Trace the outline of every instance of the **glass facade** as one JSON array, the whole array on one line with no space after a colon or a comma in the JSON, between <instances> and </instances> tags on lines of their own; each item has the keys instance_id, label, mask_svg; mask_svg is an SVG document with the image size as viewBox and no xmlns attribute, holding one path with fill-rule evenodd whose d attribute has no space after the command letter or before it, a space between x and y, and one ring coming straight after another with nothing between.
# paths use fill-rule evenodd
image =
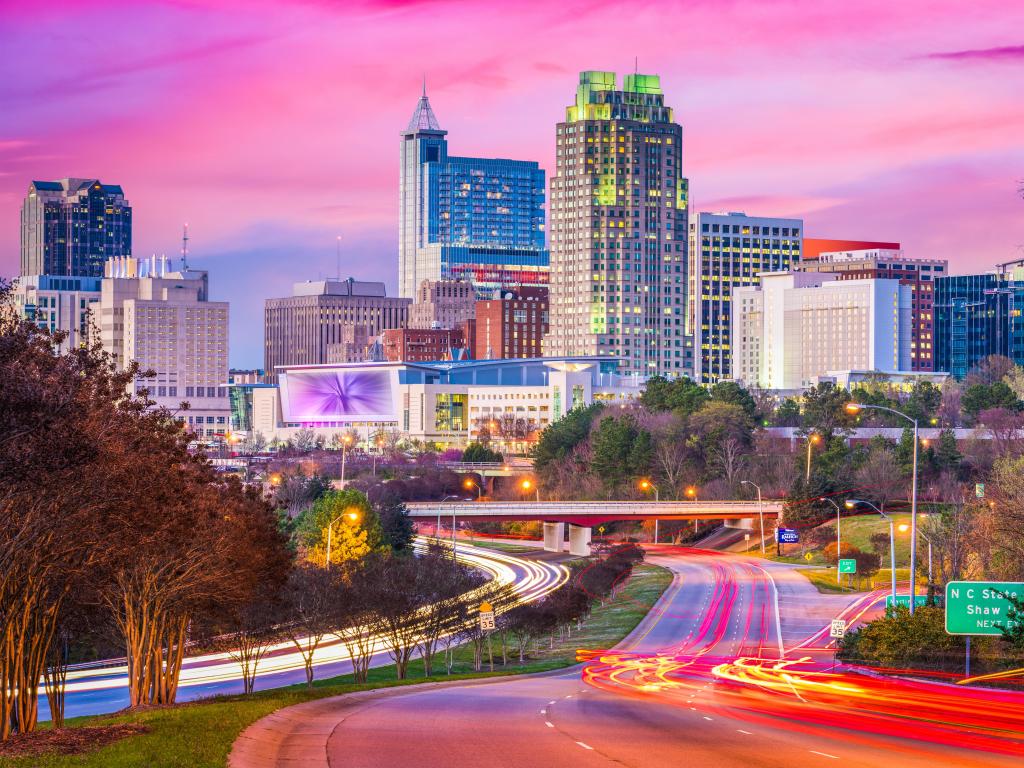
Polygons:
<instances>
[{"instance_id":1,"label":"glass facade","mask_svg":"<svg viewBox=\"0 0 1024 768\"><path fill-rule=\"evenodd\" d=\"M545 173L536 162L449 156L445 130L441 129L424 94L403 136L400 188L400 296L413 297L421 281L460 278L482 283L481 291L507 284L547 284L548 260L544 229Z\"/></svg>"},{"instance_id":2,"label":"glass facade","mask_svg":"<svg viewBox=\"0 0 1024 768\"><path fill-rule=\"evenodd\" d=\"M1018 364L1024 364L1024 266L1017 264L1013 270L997 273L951 276L935 279L934 300L935 370L948 373L960 380L984 358L990 355L1004 355Z\"/></svg>"}]
</instances>

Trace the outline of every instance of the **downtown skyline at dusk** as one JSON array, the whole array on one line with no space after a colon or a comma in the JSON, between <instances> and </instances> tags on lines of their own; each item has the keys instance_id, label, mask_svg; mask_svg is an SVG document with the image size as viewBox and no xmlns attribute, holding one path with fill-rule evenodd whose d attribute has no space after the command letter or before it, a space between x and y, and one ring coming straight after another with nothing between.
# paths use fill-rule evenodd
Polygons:
<instances>
[{"instance_id":1,"label":"downtown skyline at dusk","mask_svg":"<svg viewBox=\"0 0 1024 768\"><path fill-rule=\"evenodd\" d=\"M948 258L951 272L984 271L1020 256L1024 235L1017 192L1022 171L1024 45L1012 35L1024 22L1024 12L994 2L973 4L968 15L959 3L635 3L628 10L609 3L521 4L509 15L473 3L167 2L124 7L105 2L6 5L0 11L0 46L6 51L0 97L0 206L7 224L0 231L0 276L18 271L18 208L30 180L90 175L122 186L134 209L134 255L178 255L183 222L191 228L190 262L211 272L211 296L232 302L232 365L259 366L263 354L259 336L242 332L261 321L264 297L285 294L292 282L335 275L337 235L342 236L341 277L385 281L390 295L397 289L399 135L416 106L423 80L440 123L463 154L537 161L552 177L555 131L583 68L657 73L684 133L682 171L690 179L691 211L743 210L752 215L803 217L807 236L899 241L910 258Z\"/></svg>"}]
</instances>

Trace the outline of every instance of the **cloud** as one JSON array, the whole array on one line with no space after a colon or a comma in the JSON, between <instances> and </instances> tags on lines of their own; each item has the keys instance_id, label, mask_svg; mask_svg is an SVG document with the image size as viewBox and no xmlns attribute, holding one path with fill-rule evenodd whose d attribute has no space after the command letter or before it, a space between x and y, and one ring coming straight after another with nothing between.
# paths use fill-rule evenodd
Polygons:
<instances>
[{"instance_id":1,"label":"cloud","mask_svg":"<svg viewBox=\"0 0 1024 768\"><path fill-rule=\"evenodd\" d=\"M1014 45L977 49L970 49L954 51L934 52L918 57L932 60L996 62L1024 60L1024 45Z\"/></svg>"}]
</instances>

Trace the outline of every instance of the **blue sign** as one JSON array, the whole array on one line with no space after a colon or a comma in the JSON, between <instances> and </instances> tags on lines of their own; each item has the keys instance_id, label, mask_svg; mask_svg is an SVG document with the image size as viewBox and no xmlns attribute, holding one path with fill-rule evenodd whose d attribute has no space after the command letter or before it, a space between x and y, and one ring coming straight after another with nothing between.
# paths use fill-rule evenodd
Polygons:
<instances>
[{"instance_id":1,"label":"blue sign","mask_svg":"<svg viewBox=\"0 0 1024 768\"><path fill-rule=\"evenodd\" d=\"M786 544L799 543L800 539L798 530L787 528L777 528L777 542L780 544Z\"/></svg>"}]
</instances>

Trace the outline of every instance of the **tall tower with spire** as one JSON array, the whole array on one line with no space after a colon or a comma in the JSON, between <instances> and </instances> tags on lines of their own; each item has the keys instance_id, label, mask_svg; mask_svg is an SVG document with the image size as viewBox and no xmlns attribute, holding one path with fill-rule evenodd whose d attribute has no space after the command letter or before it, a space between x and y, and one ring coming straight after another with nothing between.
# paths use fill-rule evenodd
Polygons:
<instances>
[{"instance_id":1,"label":"tall tower with spire","mask_svg":"<svg viewBox=\"0 0 1024 768\"><path fill-rule=\"evenodd\" d=\"M474 283L480 296L488 296L498 287L548 284L548 258L544 230L545 173L536 162L503 159L449 156L446 135L431 107L425 87L401 139L399 222L399 296L414 299L422 280L464 280Z\"/></svg>"}]
</instances>

